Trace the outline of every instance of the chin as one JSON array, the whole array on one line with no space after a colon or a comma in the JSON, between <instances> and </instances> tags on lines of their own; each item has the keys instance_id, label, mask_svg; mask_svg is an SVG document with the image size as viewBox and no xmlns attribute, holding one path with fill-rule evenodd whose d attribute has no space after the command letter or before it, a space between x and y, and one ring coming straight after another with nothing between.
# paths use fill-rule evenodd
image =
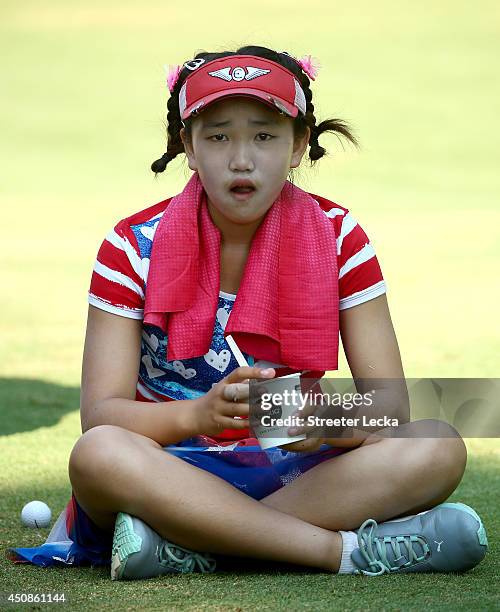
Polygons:
<instances>
[{"instance_id":1,"label":"chin","mask_svg":"<svg viewBox=\"0 0 500 612\"><path fill-rule=\"evenodd\" d=\"M238 224L244 225L245 224L252 223L258 220L261 216L260 216L252 215L254 216L239 217L227 216L227 219L233 223Z\"/></svg>"}]
</instances>

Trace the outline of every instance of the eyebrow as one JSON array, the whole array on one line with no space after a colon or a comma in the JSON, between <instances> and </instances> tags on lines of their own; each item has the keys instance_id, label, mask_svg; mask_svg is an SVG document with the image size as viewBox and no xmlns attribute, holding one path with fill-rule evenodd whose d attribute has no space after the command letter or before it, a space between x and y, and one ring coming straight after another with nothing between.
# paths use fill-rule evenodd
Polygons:
<instances>
[{"instance_id":1,"label":"eyebrow","mask_svg":"<svg viewBox=\"0 0 500 612\"><path fill-rule=\"evenodd\" d=\"M231 125L231 121L214 121L208 122L203 124L203 129L217 127L225 127ZM278 125L277 121L273 119L269 119L267 120L249 120L248 123L250 125L262 126L271 125Z\"/></svg>"}]
</instances>

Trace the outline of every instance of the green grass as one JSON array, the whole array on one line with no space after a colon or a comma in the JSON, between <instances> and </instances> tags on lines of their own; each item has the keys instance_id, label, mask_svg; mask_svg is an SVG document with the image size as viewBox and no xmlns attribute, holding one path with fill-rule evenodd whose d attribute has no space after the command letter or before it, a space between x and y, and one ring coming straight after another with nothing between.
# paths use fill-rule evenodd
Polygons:
<instances>
[{"instance_id":1,"label":"green grass","mask_svg":"<svg viewBox=\"0 0 500 612\"><path fill-rule=\"evenodd\" d=\"M4 289L0 327L2 363L0 377L0 546L33 546L43 542L49 530L32 531L20 527L19 512L29 499L44 499L58 515L69 498L68 455L80 434L78 389L87 309L86 294L97 248L115 221L181 191L188 176L186 162L178 158L156 182L148 166L164 152L166 140L162 126L167 96L163 64L182 63L200 49L217 50L254 42L300 55L311 53L323 64L313 90L317 120L337 116L351 122L363 146L359 152L325 134L320 142L330 153L310 171L305 162L295 177L297 185L347 206L366 231L378 255L388 287L388 298L407 377L497 377L500 339L497 322L499 247L499 121L494 101L498 100L499 7L493 0L470 4L450 1L329 3L254 2L248 11L224 0L215 6L194 1L187 14L183 5L156 0L143 4L129 0L20 2L4 0L0 13L0 56L3 94L0 98L2 178L0 182L2 225L0 268ZM469 574L405 576L365 580L248 561L214 576L176 576L135 583L112 583L104 569L44 569L1 562L0 590L65 591L75 607L90 609L282 610L381 609L498 609L499 447L497 440L469 440L469 467L452 499L471 504L484 519L492 548L486 560ZM341 350L338 377L350 374Z\"/></svg>"},{"instance_id":2,"label":"green grass","mask_svg":"<svg viewBox=\"0 0 500 612\"><path fill-rule=\"evenodd\" d=\"M314 610L420 610L424 608L451 610L497 610L499 561L497 552L500 530L498 511L500 504L500 453L495 440L468 440L469 458L466 475L450 500L466 502L478 511L487 528L490 550L485 560L471 572L461 575L442 574L372 578L333 575L317 570L281 564L239 559L212 575L169 576L134 582L111 582L108 568L41 568L28 565L15 565L1 558L0 591L45 592L64 592L74 608L108 610L172 609L179 610ZM31 530L20 526L19 511L27 500L44 499L57 517L71 494L66 471L68 455L78 435L79 419L74 407L79 390L48 385L43 389L32 381L8 382L8 392L1 395L2 406L10 396L12 408L6 420L12 432L0 440L0 472L2 476L2 509L0 517L0 541L2 546L35 546L43 543L50 529ZM36 401L41 391L53 402L42 405ZM20 418L23 413L32 419Z\"/></svg>"}]
</instances>

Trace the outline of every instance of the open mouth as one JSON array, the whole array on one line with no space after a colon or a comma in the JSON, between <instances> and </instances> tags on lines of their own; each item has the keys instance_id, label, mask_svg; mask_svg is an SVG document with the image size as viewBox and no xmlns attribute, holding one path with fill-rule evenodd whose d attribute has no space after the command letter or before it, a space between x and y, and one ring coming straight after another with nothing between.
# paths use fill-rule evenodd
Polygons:
<instances>
[{"instance_id":1,"label":"open mouth","mask_svg":"<svg viewBox=\"0 0 500 612\"><path fill-rule=\"evenodd\" d=\"M254 189L256 188L248 187L233 187L235 188L231 188L230 192L231 191L235 193L242 193L242 194L246 193L250 193L256 190Z\"/></svg>"}]
</instances>

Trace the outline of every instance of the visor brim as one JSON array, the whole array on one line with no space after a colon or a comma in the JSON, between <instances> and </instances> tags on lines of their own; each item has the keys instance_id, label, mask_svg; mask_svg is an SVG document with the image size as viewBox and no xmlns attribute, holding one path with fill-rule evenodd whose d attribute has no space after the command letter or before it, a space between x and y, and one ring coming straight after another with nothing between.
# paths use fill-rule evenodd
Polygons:
<instances>
[{"instance_id":1,"label":"visor brim","mask_svg":"<svg viewBox=\"0 0 500 612\"><path fill-rule=\"evenodd\" d=\"M182 120L189 118L195 110L195 114L201 112L210 104L217 100L231 96L240 96L253 98L263 102L275 110L283 112L294 119L299 114L299 109L293 105L279 97L260 90L249 88L236 88L234 89L226 89L213 93L198 100L185 109L181 117ZM200 106L201 101L203 104Z\"/></svg>"}]
</instances>

